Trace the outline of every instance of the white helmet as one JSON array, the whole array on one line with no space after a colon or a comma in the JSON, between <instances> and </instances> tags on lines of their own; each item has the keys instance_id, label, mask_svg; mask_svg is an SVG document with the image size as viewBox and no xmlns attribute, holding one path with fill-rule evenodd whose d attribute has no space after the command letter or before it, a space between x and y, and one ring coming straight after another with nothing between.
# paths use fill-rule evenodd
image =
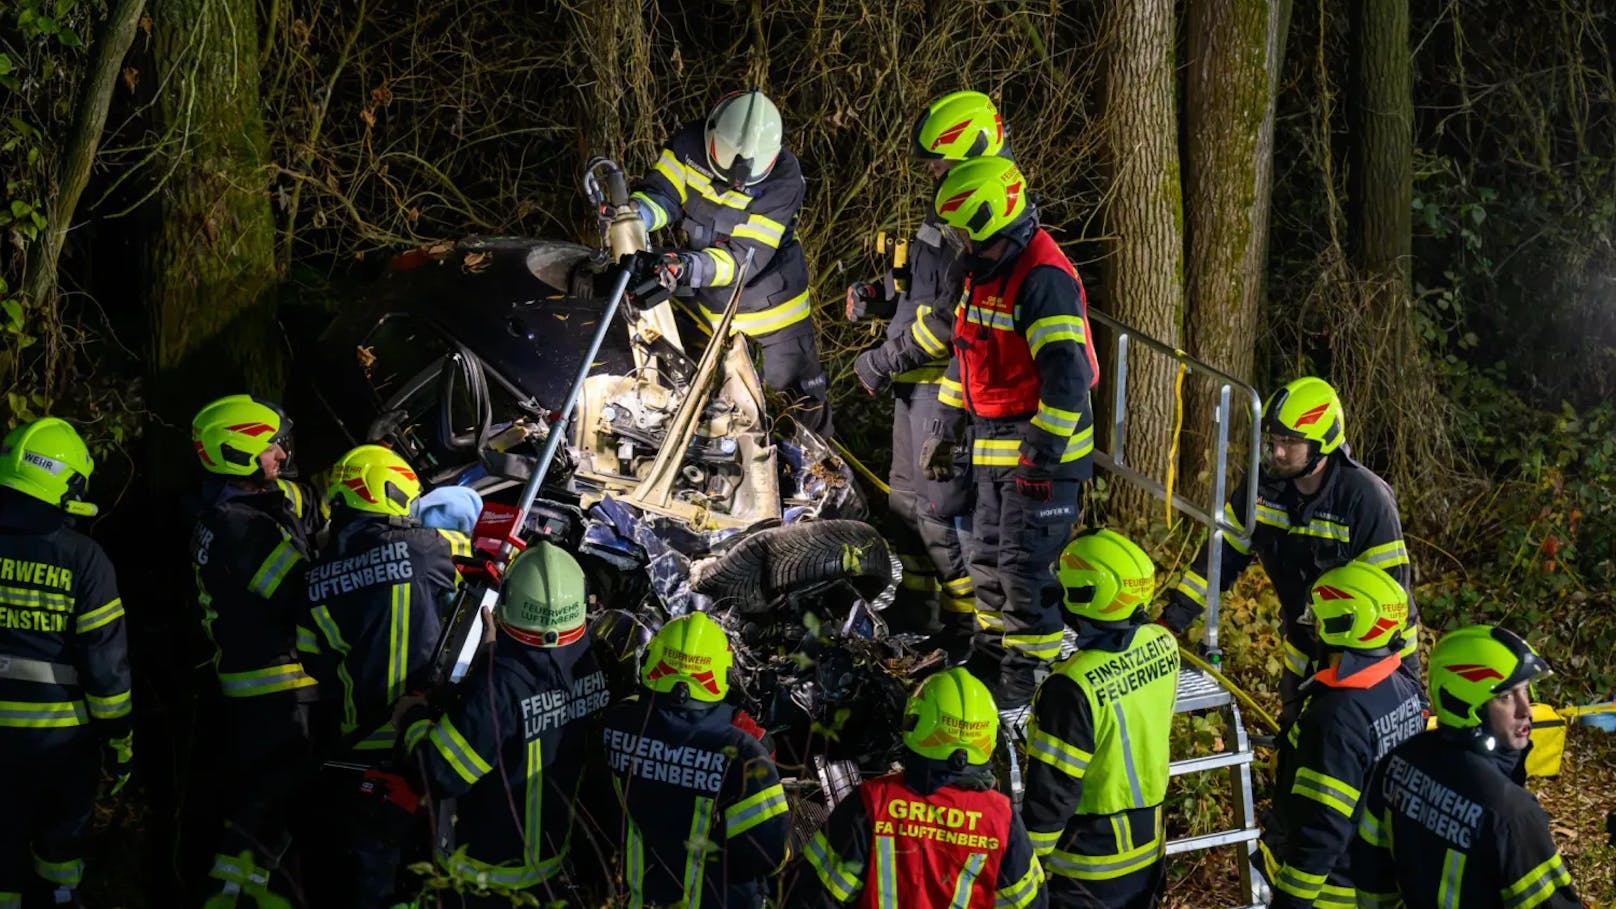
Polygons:
<instances>
[{"instance_id":1,"label":"white helmet","mask_svg":"<svg viewBox=\"0 0 1616 909\"><path fill-rule=\"evenodd\" d=\"M718 178L737 188L756 184L768 176L781 150L783 130L781 117L775 105L757 89L728 94L714 107L706 122L705 134L708 163Z\"/></svg>"}]
</instances>

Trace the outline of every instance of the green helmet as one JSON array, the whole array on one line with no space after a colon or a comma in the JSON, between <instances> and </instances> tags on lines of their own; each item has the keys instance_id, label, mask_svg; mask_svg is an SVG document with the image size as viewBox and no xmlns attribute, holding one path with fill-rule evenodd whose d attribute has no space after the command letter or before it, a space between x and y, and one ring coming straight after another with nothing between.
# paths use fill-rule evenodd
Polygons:
<instances>
[{"instance_id":1,"label":"green helmet","mask_svg":"<svg viewBox=\"0 0 1616 909\"><path fill-rule=\"evenodd\" d=\"M1428 675L1428 685L1432 708L1441 726L1463 729L1480 727L1484 721L1484 707L1493 697L1524 682L1530 683L1551 673L1553 669L1521 637L1505 629L1492 626L1474 625L1460 628L1442 637L1431 653Z\"/></svg>"},{"instance_id":2,"label":"green helmet","mask_svg":"<svg viewBox=\"0 0 1616 909\"><path fill-rule=\"evenodd\" d=\"M1099 621L1125 621L1149 603L1155 593L1155 567L1147 554L1128 538L1108 529L1099 529L1080 534L1067 545L1057 563L1057 577L1063 592L1063 602L1067 611L1083 619Z\"/></svg>"},{"instance_id":3,"label":"green helmet","mask_svg":"<svg viewBox=\"0 0 1616 909\"><path fill-rule=\"evenodd\" d=\"M278 406L245 394L236 394L216 400L202 408L194 418L192 430L193 446L204 468L211 473L247 477L261 473L258 457L273 445L279 445L290 454L292 422Z\"/></svg>"},{"instance_id":4,"label":"green helmet","mask_svg":"<svg viewBox=\"0 0 1616 909\"><path fill-rule=\"evenodd\" d=\"M1018 167L1008 159L997 157L967 159L952 167L941 182L935 197L935 211L944 222L965 232L973 241L986 242L1025 216L1029 211L1025 179Z\"/></svg>"},{"instance_id":5,"label":"green helmet","mask_svg":"<svg viewBox=\"0 0 1616 909\"><path fill-rule=\"evenodd\" d=\"M1303 377L1291 381L1269 398L1264 409L1263 428L1273 434L1304 438L1317 444L1319 454L1327 455L1339 448L1345 437L1344 413L1338 394L1327 381L1316 377Z\"/></svg>"},{"instance_id":6,"label":"green helmet","mask_svg":"<svg viewBox=\"0 0 1616 909\"><path fill-rule=\"evenodd\" d=\"M996 745L999 718L996 704L986 686L962 667L955 667L928 677L907 703L904 715L903 742L908 749L925 758L947 761L956 753L962 753L968 765L983 765L989 762Z\"/></svg>"},{"instance_id":7,"label":"green helmet","mask_svg":"<svg viewBox=\"0 0 1616 909\"><path fill-rule=\"evenodd\" d=\"M733 662L733 654L727 635L721 626L707 614L697 612L678 617L664 625L651 639L641 671L641 683L652 692L671 693L682 685L693 700L716 704L724 699L729 689L729 672Z\"/></svg>"},{"instance_id":8,"label":"green helmet","mask_svg":"<svg viewBox=\"0 0 1616 909\"><path fill-rule=\"evenodd\" d=\"M391 516L408 516L411 503L421 494L422 488L416 473L398 454L381 445L368 444L356 447L343 455L332 469L332 478L326 493L326 500L363 512Z\"/></svg>"},{"instance_id":9,"label":"green helmet","mask_svg":"<svg viewBox=\"0 0 1616 909\"><path fill-rule=\"evenodd\" d=\"M45 417L17 426L0 441L0 484L62 509L69 514L88 517L97 514L96 506L82 500L95 465L85 443L74 428L64 420L54 417Z\"/></svg>"},{"instance_id":10,"label":"green helmet","mask_svg":"<svg viewBox=\"0 0 1616 909\"><path fill-rule=\"evenodd\" d=\"M732 92L720 100L708 117L705 128L707 163L718 178L735 188L753 185L768 177L781 151L783 139L783 123L776 105L758 90Z\"/></svg>"},{"instance_id":11,"label":"green helmet","mask_svg":"<svg viewBox=\"0 0 1616 909\"><path fill-rule=\"evenodd\" d=\"M978 157L997 155L1004 146L1004 130L1001 116L988 95L975 91L956 91L941 96L932 101L917 119L913 131L913 153L918 159L960 161Z\"/></svg>"},{"instance_id":12,"label":"green helmet","mask_svg":"<svg viewBox=\"0 0 1616 909\"><path fill-rule=\"evenodd\" d=\"M1396 579L1380 568L1360 561L1353 561L1325 571L1312 586L1310 608L1316 620L1319 640L1327 646L1339 649L1371 650L1398 645L1407 622L1409 610L1409 594Z\"/></svg>"},{"instance_id":13,"label":"green helmet","mask_svg":"<svg viewBox=\"0 0 1616 909\"><path fill-rule=\"evenodd\" d=\"M587 585L582 569L571 554L548 541L540 540L516 556L506 570L495 609L495 619L512 637L531 645L543 647L565 646L581 639L586 629Z\"/></svg>"}]
</instances>

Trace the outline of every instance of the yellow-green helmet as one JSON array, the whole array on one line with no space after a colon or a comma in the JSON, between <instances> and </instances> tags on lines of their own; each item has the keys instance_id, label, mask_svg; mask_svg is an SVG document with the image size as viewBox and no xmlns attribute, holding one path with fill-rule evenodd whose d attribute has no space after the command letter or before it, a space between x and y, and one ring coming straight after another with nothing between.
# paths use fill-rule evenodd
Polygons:
<instances>
[{"instance_id":1,"label":"yellow-green helmet","mask_svg":"<svg viewBox=\"0 0 1616 909\"><path fill-rule=\"evenodd\" d=\"M290 453L292 422L278 406L244 393L221 398L203 407L194 418L192 430L193 446L203 467L211 473L234 476L252 476L260 473L259 456L272 445L279 445Z\"/></svg>"},{"instance_id":2,"label":"yellow-green helmet","mask_svg":"<svg viewBox=\"0 0 1616 909\"><path fill-rule=\"evenodd\" d=\"M1000 156L969 159L953 166L941 182L935 198L935 210L943 221L963 231L974 241L987 241L1029 213L1025 178L1014 163Z\"/></svg>"},{"instance_id":3,"label":"yellow-green helmet","mask_svg":"<svg viewBox=\"0 0 1616 909\"><path fill-rule=\"evenodd\" d=\"M1353 561L1325 571L1314 584L1311 591L1310 609L1315 618L1319 640L1327 646L1339 649L1371 650L1398 645L1407 622L1409 610L1409 594L1396 579L1382 569L1361 561Z\"/></svg>"},{"instance_id":4,"label":"yellow-green helmet","mask_svg":"<svg viewBox=\"0 0 1616 909\"><path fill-rule=\"evenodd\" d=\"M709 615L697 612L678 617L664 625L651 639L641 671L641 683L652 692L671 693L683 684L691 699L709 703L722 702L729 690L729 672L733 662L733 654L726 632Z\"/></svg>"},{"instance_id":5,"label":"yellow-green helmet","mask_svg":"<svg viewBox=\"0 0 1616 909\"><path fill-rule=\"evenodd\" d=\"M45 417L18 426L9 432L0 443L0 484L64 510L69 514L88 517L97 514L96 506L82 500L95 465L86 445L75 429L64 420L54 417Z\"/></svg>"},{"instance_id":6,"label":"yellow-green helmet","mask_svg":"<svg viewBox=\"0 0 1616 909\"><path fill-rule=\"evenodd\" d=\"M1058 560L1056 574L1063 592L1063 604L1067 611L1084 619L1099 621L1125 621L1148 604L1155 593L1155 567L1146 553L1128 538L1109 529L1099 529L1082 533L1068 544Z\"/></svg>"},{"instance_id":7,"label":"yellow-green helmet","mask_svg":"<svg viewBox=\"0 0 1616 909\"><path fill-rule=\"evenodd\" d=\"M326 493L326 500L358 511L389 516L404 516L409 514L410 505L422 492L421 484L414 470L396 453L381 445L367 444L356 447L341 457L332 469L332 478Z\"/></svg>"},{"instance_id":8,"label":"yellow-green helmet","mask_svg":"<svg viewBox=\"0 0 1616 909\"><path fill-rule=\"evenodd\" d=\"M1432 709L1442 726L1461 729L1480 727L1484 721L1484 706L1495 696L1523 682L1529 683L1551 674L1552 669L1523 638L1508 630L1492 626L1474 625L1457 629L1442 637L1431 653L1428 674L1428 685Z\"/></svg>"},{"instance_id":9,"label":"yellow-green helmet","mask_svg":"<svg viewBox=\"0 0 1616 909\"><path fill-rule=\"evenodd\" d=\"M995 748L999 721L998 710L991 694L983 683L960 666L929 676L907 702L904 715L903 742L908 749L925 758L947 761L957 752L962 752L968 765L983 765L989 762Z\"/></svg>"},{"instance_id":10,"label":"yellow-green helmet","mask_svg":"<svg viewBox=\"0 0 1616 909\"><path fill-rule=\"evenodd\" d=\"M1327 455L1339 448L1345 437L1344 412L1338 395L1329 383L1318 377L1303 377L1291 381L1269 398L1264 409L1263 425L1265 430L1274 434L1301 437L1316 443L1320 454Z\"/></svg>"},{"instance_id":11,"label":"yellow-green helmet","mask_svg":"<svg viewBox=\"0 0 1616 909\"><path fill-rule=\"evenodd\" d=\"M511 637L533 646L558 647L574 643L583 637L586 629L587 592L585 577L581 567L571 554L548 541L540 540L516 556L506 570L495 609L495 618Z\"/></svg>"},{"instance_id":12,"label":"yellow-green helmet","mask_svg":"<svg viewBox=\"0 0 1616 909\"><path fill-rule=\"evenodd\" d=\"M956 91L941 96L932 101L918 117L913 130L913 152L916 157L929 160L959 161L998 154L1004 145L1004 130L1001 116L988 95L975 91Z\"/></svg>"}]
</instances>

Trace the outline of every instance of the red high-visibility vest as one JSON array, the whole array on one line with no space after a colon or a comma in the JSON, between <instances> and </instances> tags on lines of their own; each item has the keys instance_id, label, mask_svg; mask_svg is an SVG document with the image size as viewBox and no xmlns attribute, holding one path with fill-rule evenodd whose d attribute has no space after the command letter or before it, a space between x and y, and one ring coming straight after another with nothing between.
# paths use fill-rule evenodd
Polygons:
<instances>
[{"instance_id":1,"label":"red high-visibility vest","mask_svg":"<svg viewBox=\"0 0 1616 909\"><path fill-rule=\"evenodd\" d=\"M948 909L952 907L992 909L997 879L1011 824L1011 806L1007 797L996 791L973 791L947 786L925 797L905 786L901 772L865 782L858 790L872 824L872 847L860 906L866 909Z\"/></svg>"},{"instance_id":2,"label":"red high-visibility vest","mask_svg":"<svg viewBox=\"0 0 1616 909\"><path fill-rule=\"evenodd\" d=\"M1040 381L1027 339L1014 325L1017 295L1027 274L1035 267L1046 265L1060 268L1077 282L1085 350L1091 370L1091 389L1098 381L1099 373L1087 316L1086 292L1072 264L1045 230L1039 227L1005 276L979 283L967 278L969 290L957 307L954 328L965 407L974 416L993 418L1025 416L1037 411L1040 395Z\"/></svg>"}]
</instances>

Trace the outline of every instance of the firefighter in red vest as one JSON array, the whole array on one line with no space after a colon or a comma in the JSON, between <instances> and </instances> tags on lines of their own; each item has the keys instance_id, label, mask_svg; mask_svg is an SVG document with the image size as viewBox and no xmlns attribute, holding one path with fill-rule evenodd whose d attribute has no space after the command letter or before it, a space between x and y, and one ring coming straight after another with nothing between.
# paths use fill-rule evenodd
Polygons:
<instances>
[{"instance_id":1,"label":"firefighter in red vest","mask_svg":"<svg viewBox=\"0 0 1616 909\"><path fill-rule=\"evenodd\" d=\"M967 415L972 429L971 462L977 476L974 535L969 567L976 591L980 632L969 667L993 690L1001 710L1027 706L1039 680L1058 653L1062 635L1061 592L1051 568L1079 517L1079 484L1090 476L1093 433L1089 391L1097 376L1097 364L1089 344L1084 287L1070 262L1032 214L1025 178L1011 160L992 156L960 162L943 179L934 204L940 219L965 234L966 287L954 316L954 354L939 390L942 415L921 450L921 469L933 480L950 477Z\"/></svg>"},{"instance_id":2,"label":"firefighter in red vest","mask_svg":"<svg viewBox=\"0 0 1616 909\"><path fill-rule=\"evenodd\" d=\"M930 676L906 705L903 738L907 753L903 771L864 782L856 793L839 804L805 849L807 863L797 868L784 896L787 909L816 909L854 904L865 909L1043 909L1048 905L1043 873L1025 828L1005 795L996 791L990 763L999 723L996 705L984 685L960 667Z\"/></svg>"}]
</instances>

